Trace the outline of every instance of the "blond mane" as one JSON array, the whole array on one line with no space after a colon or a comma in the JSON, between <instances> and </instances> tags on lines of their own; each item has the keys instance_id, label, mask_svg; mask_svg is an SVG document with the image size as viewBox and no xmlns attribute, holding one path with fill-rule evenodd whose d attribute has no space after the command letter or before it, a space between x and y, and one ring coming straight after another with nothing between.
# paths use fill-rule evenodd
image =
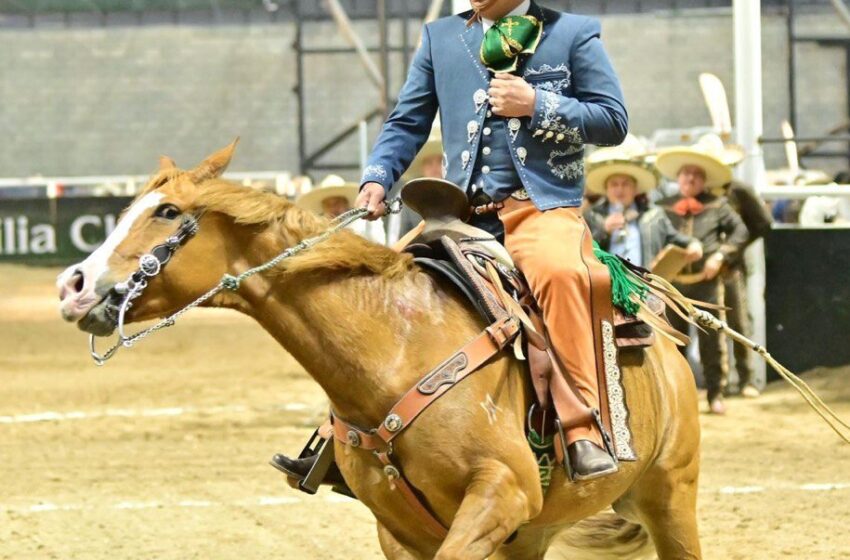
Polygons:
<instances>
[{"instance_id":1,"label":"blond mane","mask_svg":"<svg viewBox=\"0 0 850 560\"><path fill-rule=\"evenodd\" d=\"M249 225L267 225L280 235L287 248L303 239L320 234L330 227L329 221L298 207L281 196L247 187L223 179L213 178L204 181L195 187L200 191L193 205L197 208L222 213L232 218L236 224ZM310 249L285 261L279 268L281 274L293 274L325 270L349 271L355 273L372 273L391 278L403 275L413 268L412 258L365 239L351 231L343 230ZM173 169L156 174L142 190L140 196L161 187L182 173Z\"/></svg>"}]
</instances>

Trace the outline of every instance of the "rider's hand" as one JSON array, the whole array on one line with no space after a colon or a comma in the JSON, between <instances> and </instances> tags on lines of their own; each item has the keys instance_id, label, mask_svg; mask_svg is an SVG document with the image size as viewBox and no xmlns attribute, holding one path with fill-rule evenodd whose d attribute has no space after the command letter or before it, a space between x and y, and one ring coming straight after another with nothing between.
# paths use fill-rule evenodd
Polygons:
<instances>
[{"instance_id":1,"label":"rider's hand","mask_svg":"<svg viewBox=\"0 0 850 560\"><path fill-rule=\"evenodd\" d=\"M724 263L724 256L720 253L714 253L706 262L703 269L705 280L712 280L717 277Z\"/></svg>"},{"instance_id":2,"label":"rider's hand","mask_svg":"<svg viewBox=\"0 0 850 560\"><path fill-rule=\"evenodd\" d=\"M698 240L694 240L687 246L685 255L688 263L695 262L701 259L703 255L703 249L702 245Z\"/></svg>"},{"instance_id":3,"label":"rider's hand","mask_svg":"<svg viewBox=\"0 0 850 560\"><path fill-rule=\"evenodd\" d=\"M489 100L494 114L504 117L529 117L534 114L536 93L535 89L521 77L507 73L497 73L490 82L489 95Z\"/></svg>"},{"instance_id":4,"label":"rider's hand","mask_svg":"<svg viewBox=\"0 0 850 560\"><path fill-rule=\"evenodd\" d=\"M368 182L362 187L355 202L356 208L367 207L370 213L365 216L366 220L373 221L379 219L385 214L385 205L384 201L386 194L384 188L381 184L373 182Z\"/></svg>"},{"instance_id":5,"label":"rider's hand","mask_svg":"<svg viewBox=\"0 0 850 560\"><path fill-rule=\"evenodd\" d=\"M605 231L610 234L616 230L623 229L626 225L626 221L624 215L621 213L616 213L610 215L605 219L604 226Z\"/></svg>"}]
</instances>

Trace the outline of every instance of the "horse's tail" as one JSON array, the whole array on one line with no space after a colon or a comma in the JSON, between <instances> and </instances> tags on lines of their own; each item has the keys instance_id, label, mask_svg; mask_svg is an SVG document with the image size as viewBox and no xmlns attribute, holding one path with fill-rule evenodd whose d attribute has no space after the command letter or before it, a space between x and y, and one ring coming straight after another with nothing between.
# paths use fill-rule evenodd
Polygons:
<instances>
[{"instance_id":1,"label":"horse's tail","mask_svg":"<svg viewBox=\"0 0 850 560\"><path fill-rule=\"evenodd\" d=\"M558 535L546 556L546 560L610 560L655 558L655 550L647 532L641 525L629 522L612 511L608 510L581 521Z\"/></svg>"}]
</instances>

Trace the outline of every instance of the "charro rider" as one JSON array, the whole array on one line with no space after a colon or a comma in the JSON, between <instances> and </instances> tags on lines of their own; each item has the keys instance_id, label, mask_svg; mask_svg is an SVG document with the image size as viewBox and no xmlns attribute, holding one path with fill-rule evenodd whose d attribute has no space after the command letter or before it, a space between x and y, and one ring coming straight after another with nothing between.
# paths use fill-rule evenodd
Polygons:
<instances>
[{"instance_id":1,"label":"charro rider","mask_svg":"<svg viewBox=\"0 0 850 560\"><path fill-rule=\"evenodd\" d=\"M722 187L732 180L732 170L724 161L724 152L711 143L704 141L690 147L679 147L664 149L657 155L656 166L665 177L678 182L679 194L658 202L679 231L699 239L703 246L704 257L687 266L673 284L687 297L712 304L717 304L722 269L738 257L748 238L747 228L725 198L712 195L708 190ZM698 332L700 356L707 387L707 395L710 411L715 414L724 414L723 390L726 383L725 349L718 331L710 329ZM687 325L679 318L670 314L671 325L683 332L687 332Z\"/></svg>"},{"instance_id":2,"label":"charro rider","mask_svg":"<svg viewBox=\"0 0 850 560\"><path fill-rule=\"evenodd\" d=\"M505 245L520 270L524 273L542 310L556 353L585 404L594 411L600 408L591 303L590 268L604 266L593 258L591 237L579 209L584 193L584 144L618 145L627 136L628 120L620 84L600 40L600 25L595 19L547 10L528 0L471 0L473 11L441 19L425 26L420 46L394 110L386 122L364 172L358 203L371 211L371 220L383 215L385 194L403 173L427 139L432 122L439 109L447 164L446 178L467 192L474 204L496 209L505 231ZM568 458L575 479L589 479L616 472L617 464L606 450L597 414L587 414L588 419L566 430ZM293 478L304 478L313 462L313 457L292 460L277 454L272 463Z\"/></svg>"}]
</instances>

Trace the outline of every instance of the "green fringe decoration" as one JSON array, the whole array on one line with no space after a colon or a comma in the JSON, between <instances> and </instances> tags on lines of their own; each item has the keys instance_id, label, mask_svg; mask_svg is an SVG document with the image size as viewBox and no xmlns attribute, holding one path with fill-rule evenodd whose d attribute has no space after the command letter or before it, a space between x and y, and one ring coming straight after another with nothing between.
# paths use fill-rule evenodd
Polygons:
<instances>
[{"instance_id":1,"label":"green fringe decoration","mask_svg":"<svg viewBox=\"0 0 850 560\"><path fill-rule=\"evenodd\" d=\"M535 430L531 429L527 435L527 439L530 446L535 455L538 466L541 486L545 494L551 483L552 472L555 466L554 441L554 436L549 436L543 439Z\"/></svg>"},{"instance_id":2,"label":"green fringe decoration","mask_svg":"<svg viewBox=\"0 0 850 560\"><path fill-rule=\"evenodd\" d=\"M600 262L608 267L612 283L612 301L614 305L630 316L636 315L640 308L639 303L631 296L635 294L640 302L645 300L648 289L635 275L628 270L618 257L604 250L594 240L593 245L594 254Z\"/></svg>"}]
</instances>

